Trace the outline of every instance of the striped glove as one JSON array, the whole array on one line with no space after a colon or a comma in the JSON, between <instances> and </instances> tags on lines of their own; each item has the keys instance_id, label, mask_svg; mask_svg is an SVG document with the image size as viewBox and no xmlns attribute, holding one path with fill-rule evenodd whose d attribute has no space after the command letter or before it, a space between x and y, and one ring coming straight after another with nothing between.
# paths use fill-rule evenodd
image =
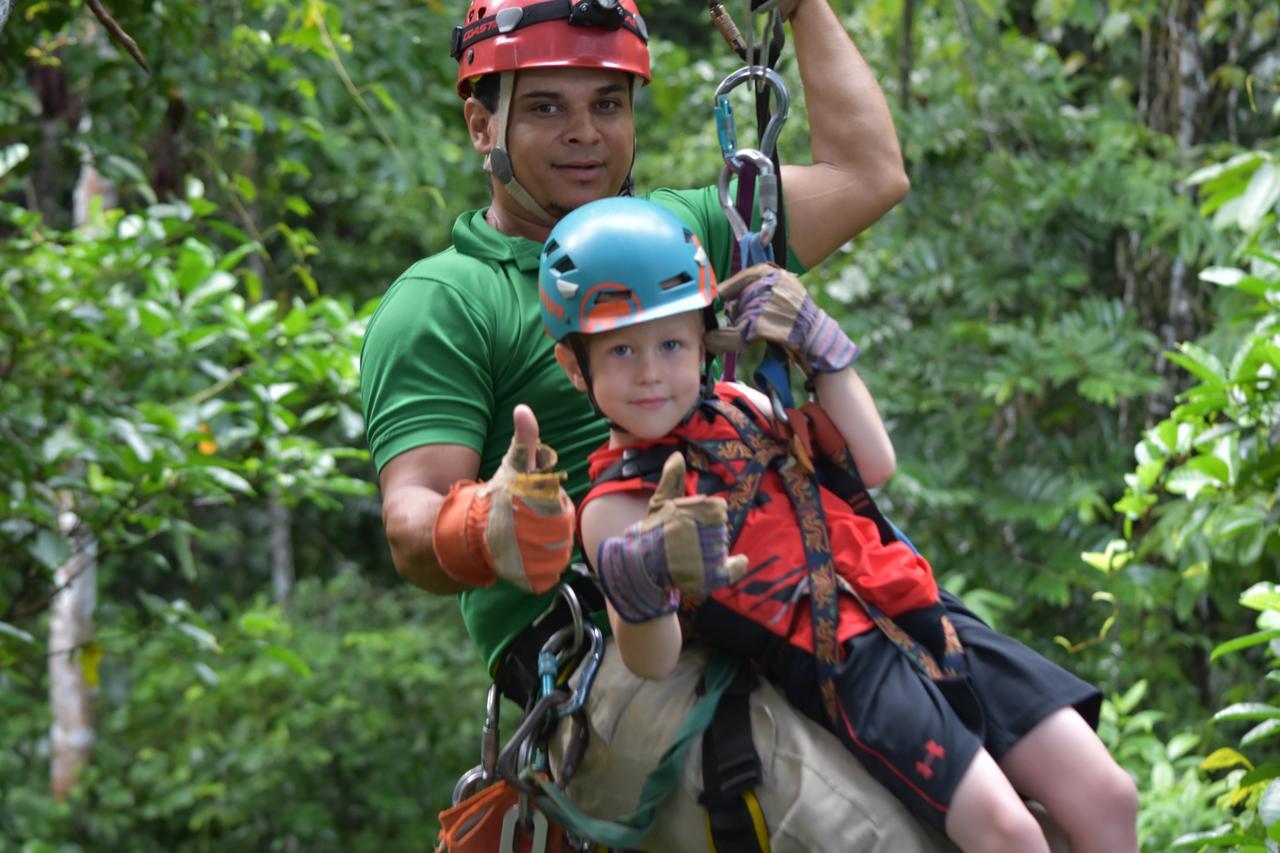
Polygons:
<instances>
[{"instance_id":1,"label":"striped glove","mask_svg":"<svg viewBox=\"0 0 1280 853\"><path fill-rule=\"evenodd\" d=\"M739 579L747 567L745 555L728 556L727 508L722 498L700 495L685 497L685 467L683 458L677 451L667 459L657 488L650 500L648 516L601 544L597 565L604 593L620 617L629 623L641 623L675 611L679 606L681 592L699 597Z\"/></svg>"},{"instance_id":2,"label":"striped glove","mask_svg":"<svg viewBox=\"0 0 1280 853\"><path fill-rule=\"evenodd\" d=\"M736 348L734 338L745 345L761 340L782 345L806 374L837 372L850 366L857 357L858 348L834 320L817 306L794 274L770 264L758 264L742 271L724 282L718 291L725 302L729 328L708 334L708 346L714 351L725 351Z\"/></svg>"}]
</instances>

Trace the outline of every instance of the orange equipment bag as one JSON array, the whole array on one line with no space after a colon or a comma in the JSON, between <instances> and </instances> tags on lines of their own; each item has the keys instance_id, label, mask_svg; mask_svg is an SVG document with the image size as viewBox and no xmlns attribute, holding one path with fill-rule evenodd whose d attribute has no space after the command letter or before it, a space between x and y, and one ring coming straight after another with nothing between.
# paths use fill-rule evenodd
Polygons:
<instances>
[{"instance_id":1,"label":"orange equipment bag","mask_svg":"<svg viewBox=\"0 0 1280 853\"><path fill-rule=\"evenodd\" d=\"M437 853L490 853L512 851L516 853L565 853L568 849L563 828L549 821L543 812L535 808L529 810L533 827L521 827L519 819L519 791L504 780L499 780L439 814L441 825Z\"/></svg>"}]
</instances>

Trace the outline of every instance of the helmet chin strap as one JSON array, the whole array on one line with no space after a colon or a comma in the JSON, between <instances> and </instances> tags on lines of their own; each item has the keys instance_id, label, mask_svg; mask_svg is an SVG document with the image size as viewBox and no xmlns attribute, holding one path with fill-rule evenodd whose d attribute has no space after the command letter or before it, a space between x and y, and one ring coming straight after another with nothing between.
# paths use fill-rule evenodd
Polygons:
<instances>
[{"instance_id":1,"label":"helmet chin strap","mask_svg":"<svg viewBox=\"0 0 1280 853\"><path fill-rule=\"evenodd\" d=\"M514 81L514 72L508 71L500 73L498 106L496 115L498 144L486 156L484 163L484 170L501 182L508 193L530 214L541 224L550 227L558 221L546 211L515 178L510 156L505 147L507 136L507 126Z\"/></svg>"},{"instance_id":2,"label":"helmet chin strap","mask_svg":"<svg viewBox=\"0 0 1280 853\"><path fill-rule=\"evenodd\" d=\"M513 93L515 72L507 71L499 74L499 95L496 115L498 144L485 157L483 169L498 180L515 200L541 224L551 228L558 220L547 212L515 178L511 158L505 147L507 138L507 128L511 99ZM634 194L634 184L630 169L620 194L629 196ZM633 105L639 77L631 75L631 95ZM632 166L634 166L636 147L633 142Z\"/></svg>"}]
</instances>

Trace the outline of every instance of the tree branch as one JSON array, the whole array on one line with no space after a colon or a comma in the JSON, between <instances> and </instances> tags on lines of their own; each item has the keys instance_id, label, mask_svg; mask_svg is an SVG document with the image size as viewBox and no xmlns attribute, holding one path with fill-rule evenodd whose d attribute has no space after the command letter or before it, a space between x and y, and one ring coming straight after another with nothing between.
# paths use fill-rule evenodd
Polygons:
<instances>
[{"instance_id":1,"label":"tree branch","mask_svg":"<svg viewBox=\"0 0 1280 853\"><path fill-rule=\"evenodd\" d=\"M133 38L125 32L101 3L100 0L86 0L86 4L95 16L104 26L115 41L125 49L144 70L150 73L150 68Z\"/></svg>"}]
</instances>

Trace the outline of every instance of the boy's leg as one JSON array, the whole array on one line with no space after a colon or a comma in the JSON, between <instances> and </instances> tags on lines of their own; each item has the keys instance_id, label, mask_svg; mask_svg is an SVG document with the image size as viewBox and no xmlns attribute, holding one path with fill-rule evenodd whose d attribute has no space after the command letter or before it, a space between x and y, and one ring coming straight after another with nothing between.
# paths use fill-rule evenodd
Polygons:
<instances>
[{"instance_id":1,"label":"boy's leg","mask_svg":"<svg viewBox=\"0 0 1280 853\"><path fill-rule=\"evenodd\" d=\"M917 822L900 802L875 782L837 739L791 707L774 687L763 682L751 695L752 735L762 762L763 783L756 793L764 812L774 853L818 853L855 850L871 853L922 853L955 849L943 836ZM574 803L597 818L617 818L636 808L643 783L696 699L695 687L707 661L707 653L694 645L685 650L673 675L660 682L641 680L628 673L611 641L587 705L591 731L586 754L567 790ZM697 742L690 748L678 786L658 809L657 822L641 849L659 851L707 851L705 813L696 801L701 789L701 751ZM562 726L552 743L552 766L558 766L567 726Z\"/></svg>"},{"instance_id":2,"label":"boy's leg","mask_svg":"<svg viewBox=\"0 0 1280 853\"><path fill-rule=\"evenodd\" d=\"M1072 853L1130 853L1137 850L1136 823L1138 800L1136 786L1126 771L1114 762L1106 748L1087 724L1073 709L1064 708L1047 717L1016 743L1000 760L1000 766L1018 791L1041 802L1060 825L1070 840Z\"/></svg>"},{"instance_id":3,"label":"boy's leg","mask_svg":"<svg viewBox=\"0 0 1280 853\"><path fill-rule=\"evenodd\" d=\"M1136 795L1132 781L1112 760L1092 730L1097 721L1102 696L1095 688L1015 640L992 630L944 589L941 597L966 651L971 677L984 711L987 747L1019 793L1042 804L1064 833L1074 853L1083 850L1136 850ZM1114 836L1119 841L1089 847L1088 836L1104 821L1096 810L1105 803L1116 810L1108 822L1127 826ZM1079 796L1090 797L1088 807L1080 805Z\"/></svg>"},{"instance_id":4,"label":"boy's leg","mask_svg":"<svg viewBox=\"0 0 1280 853\"><path fill-rule=\"evenodd\" d=\"M1039 825L992 757L984 750L978 750L955 790L945 822L948 836L964 850L979 850L994 853L1048 853L1049 847Z\"/></svg>"}]
</instances>

